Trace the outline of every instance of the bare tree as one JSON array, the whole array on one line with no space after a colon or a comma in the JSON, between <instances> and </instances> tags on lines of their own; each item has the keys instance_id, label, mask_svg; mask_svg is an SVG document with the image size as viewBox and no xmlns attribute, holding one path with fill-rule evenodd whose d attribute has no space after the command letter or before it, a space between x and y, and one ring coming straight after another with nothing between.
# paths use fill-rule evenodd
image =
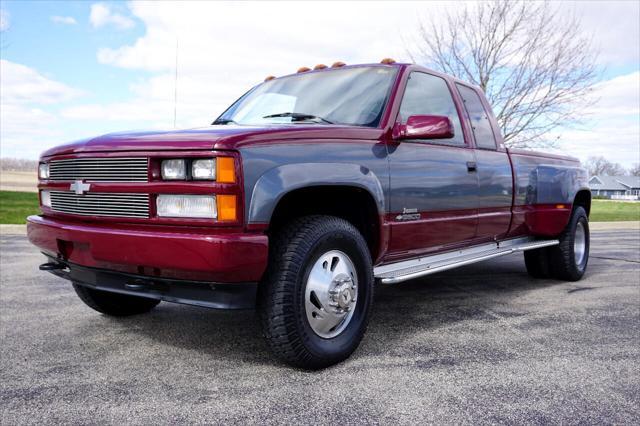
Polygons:
<instances>
[{"instance_id":1,"label":"bare tree","mask_svg":"<svg viewBox=\"0 0 640 426\"><path fill-rule=\"evenodd\" d=\"M589 172L590 176L601 175L614 176L618 176L625 175L626 173L625 169L618 163L611 162L602 156L592 156L587 159L584 166Z\"/></svg>"},{"instance_id":2,"label":"bare tree","mask_svg":"<svg viewBox=\"0 0 640 426\"><path fill-rule=\"evenodd\" d=\"M482 88L493 106L507 145L514 147L528 147L553 145L553 141L545 140L554 128L576 121L588 103L588 95L598 76L596 64L597 54L589 37L583 35L576 17L562 17L549 2L542 2L495 0L468 4L448 12L445 19L434 17L421 23L418 33L418 42L408 51L413 60L472 83Z\"/></svg>"},{"instance_id":3,"label":"bare tree","mask_svg":"<svg viewBox=\"0 0 640 426\"><path fill-rule=\"evenodd\" d=\"M635 176L640 176L640 163L635 163L631 168L629 171L630 175Z\"/></svg>"},{"instance_id":4,"label":"bare tree","mask_svg":"<svg viewBox=\"0 0 640 426\"><path fill-rule=\"evenodd\" d=\"M25 159L15 158L0 158L0 171L25 171L36 172L38 165L38 161Z\"/></svg>"}]
</instances>

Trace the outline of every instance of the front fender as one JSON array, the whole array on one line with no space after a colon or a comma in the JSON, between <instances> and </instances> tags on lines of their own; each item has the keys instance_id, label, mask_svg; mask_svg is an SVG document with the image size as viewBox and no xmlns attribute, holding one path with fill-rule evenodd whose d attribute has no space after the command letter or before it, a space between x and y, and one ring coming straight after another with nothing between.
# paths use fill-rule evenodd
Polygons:
<instances>
[{"instance_id":1,"label":"front fender","mask_svg":"<svg viewBox=\"0 0 640 426\"><path fill-rule=\"evenodd\" d=\"M349 186L367 190L375 200L379 214L383 215L385 211L384 191L378 178L373 171L361 165L344 163L299 163L282 165L269 170L258 179L251 192L248 212L247 223L269 223L275 208L284 195L297 189L316 186Z\"/></svg>"}]
</instances>

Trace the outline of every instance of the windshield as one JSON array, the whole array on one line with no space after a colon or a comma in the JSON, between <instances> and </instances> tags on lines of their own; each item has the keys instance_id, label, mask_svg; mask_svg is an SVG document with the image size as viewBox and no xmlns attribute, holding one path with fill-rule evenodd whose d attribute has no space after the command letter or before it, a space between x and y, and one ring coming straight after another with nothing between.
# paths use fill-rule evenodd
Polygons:
<instances>
[{"instance_id":1,"label":"windshield","mask_svg":"<svg viewBox=\"0 0 640 426\"><path fill-rule=\"evenodd\" d=\"M268 81L256 87L241 98L216 120L213 124L237 124L258 125L269 124L316 123L320 125L337 124L375 127L379 124L397 69L393 67L370 66L303 73Z\"/></svg>"}]
</instances>

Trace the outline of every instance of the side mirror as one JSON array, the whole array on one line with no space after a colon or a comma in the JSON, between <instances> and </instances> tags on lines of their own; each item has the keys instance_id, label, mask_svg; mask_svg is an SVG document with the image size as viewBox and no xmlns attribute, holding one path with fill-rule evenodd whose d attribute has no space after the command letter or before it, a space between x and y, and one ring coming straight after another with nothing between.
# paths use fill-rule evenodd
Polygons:
<instances>
[{"instance_id":1,"label":"side mirror","mask_svg":"<svg viewBox=\"0 0 640 426\"><path fill-rule=\"evenodd\" d=\"M447 116L431 115L413 115L408 118L406 124L397 123L393 133L395 139L448 139L454 137L454 130L452 122Z\"/></svg>"}]
</instances>

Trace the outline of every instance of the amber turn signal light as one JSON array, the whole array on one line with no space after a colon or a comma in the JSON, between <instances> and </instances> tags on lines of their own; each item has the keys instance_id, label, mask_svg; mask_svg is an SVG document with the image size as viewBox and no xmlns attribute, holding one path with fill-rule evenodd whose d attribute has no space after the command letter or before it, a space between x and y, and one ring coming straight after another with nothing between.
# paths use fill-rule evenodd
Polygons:
<instances>
[{"instance_id":1,"label":"amber turn signal light","mask_svg":"<svg viewBox=\"0 0 640 426\"><path fill-rule=\"evenodd\" d=\"M217 157L217 182L224 183L236 183L235 166L235 162L233 157Z\"/></svg>"},{"instance_id":2,"label":"amber turn signal light","mask_svg":"<svg viewBox=\"0 0 640 426\"><path fill-rule=\"evenodd\" d=\"M232 221L237 219L237 212L236 195L229 195L219 194L216 196L217 206L217 221Z\"/></svg>"}]
</instances>

